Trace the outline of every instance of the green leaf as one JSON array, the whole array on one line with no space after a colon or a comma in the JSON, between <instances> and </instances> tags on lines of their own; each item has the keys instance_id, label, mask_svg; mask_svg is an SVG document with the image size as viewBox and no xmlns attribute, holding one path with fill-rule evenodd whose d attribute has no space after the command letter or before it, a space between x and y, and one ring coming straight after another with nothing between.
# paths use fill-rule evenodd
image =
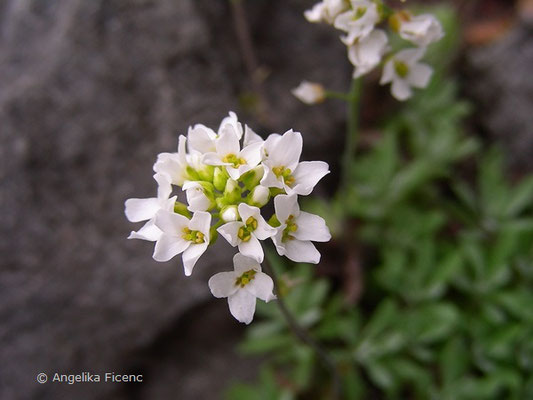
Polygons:
<instances>
[{"instance_id":1,"label":"green leaf","mask_svg":"<svg viewBox=\"0 0 533 400\"><path fill-rule=\"evenodd\" d=\"M409 335L412 341L416 342L429 343L438 341L450 334L456 327L459 321L459 314L456 308L452 304L444 303L435 303L415 308L408 313L405 318L405 326L402 327Z\"/></svg>"},{"instance_id":2,"label":"green leaf","mask_svg":"<svg viewBox=\"0 0 533 400\"><path fill-rule=\"evenodd\" d=\"M439 357L439 361L441 377L444 386L450 386L460 379L468 369L469 363L469 352L463 339L459 337L454 337L448 341L440 353Z\"/></svg>"},{"instance_id":3,"label":"green leaf","mask_svg":"<svg viewBox=\"0 0 533 400\"><path fill-rule=\"evenodd\" d=\"M262 337L257 339L249 339L240 345L239 348L243 353L248 354L260 354L269 352L284 348L291 345L293 341L292 337L281 334L277 334L266 337Z\"/></svg>"},{"instance_id":4,"label":"green leaf","mask_svg":"<svg viewBox=\"0 0 533 400\"><path fill-rule=\"evenodd\" d=\"M505 216L509 217L513 217L518 215L528 208L533 206L533 176L529 176L516 187L511 193L509 202L508 202L504 212Z\"/></svg>"}]
</instances>

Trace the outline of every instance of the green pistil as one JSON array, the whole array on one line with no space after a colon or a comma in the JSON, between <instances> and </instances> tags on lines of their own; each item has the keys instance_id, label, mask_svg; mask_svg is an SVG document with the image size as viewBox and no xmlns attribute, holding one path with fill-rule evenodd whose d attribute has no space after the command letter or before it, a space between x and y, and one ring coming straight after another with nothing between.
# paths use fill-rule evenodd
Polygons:
<instances>
[{"instance_id":1,"label":"green pistil","mask_svg":"<svg viewBox=\"0 0 533 400\"><path fill-rule=\"evenodd\" d=\"M294 221L294 217L293 215L289 215L288 219L285 221L286 227L283 231L282 236L282 242L284 242L288 240L293 240L294 238L292 235L292 233L296 232L298 228L297 224Z\"/></svg>"},{"instance_id":2,"label":"green pistil","mask_svg":"<svg viewBox=\"0 0 533 400\"><path fill-rule=\"evenodd\" d=\"M404 78L409 74L409 67L404 62L395 60L394 62L394 66L396 73L399 77Z\"/></svg>"},{"instance_id":3,"label":"green pistil","mask_svg":"<svg viewBox=\"0 0 533 400\"><path fill-rule=\"evenodd\" d=\"M232 164L234 168L238 168L241 165L245 165L246 163L246 161L242 158L237 157L235 154L228 154L221 160L225 163L228 163Z\"/></svg>"},{"instance_id":4,"label":"green pistil","mask_svg":"<svg viewBox=\"0 0 533 400\"><path fill-rule=\"evenodd\" d=\"M188 241L192 242L196 244L200 244L205 242L205 235L201 232L197 231L193 231L186 227L186 228L183 229L184 234L183 232L182 238Z\"/></svg>"},{"instance_id":5,"label":"green pistil","mask_svg":"<svg viewBox=\"0 0 533 400\"><path fill-rule=\"evenodd\" d=\"M367 10L367 8L365 7L358 7L355 11L355 13L353 17L354 22L355 21L363 17L365 14Z\"/></svg>"},{"instance_id":6,"label":"green pistil","mask_svg":"<svg viewBox=\"0 0 533 400\"><path fill-rule=\"evenodd\" d=\"M243 273L241 276L236 279L235 283L236 285L241 287L242 288L244 287L253 280L257 272L256 271L252 269Z\"/></svg>"},{"instance_id":7,"label":"green pistil","mask_svg":"<svg viewBox=\"0 0 533 400\"><path fill-rule=\"evenodd\" d=\"M277 178L283 177L285 184L289 186L290 187L294 184L295 180L293 176L291 175L292 171L290 169L286 168L283 166L280 166L272 168L273 173L275 174Z\"/></svg>"},{"instance_id":8,"label":"green pistil","mask_svg":"<svg viewBox=\"0 0 533 400\"><path fill-rule=\"evenodd\" d=\"M252 217L250 217L245 221L245 225L241 227L240 228L238 232L238 236L242 241L246 242L250 240L251 238L251 233L257 229L258 225L258 223L256 219Z\"/></svg>"}]
</instances>

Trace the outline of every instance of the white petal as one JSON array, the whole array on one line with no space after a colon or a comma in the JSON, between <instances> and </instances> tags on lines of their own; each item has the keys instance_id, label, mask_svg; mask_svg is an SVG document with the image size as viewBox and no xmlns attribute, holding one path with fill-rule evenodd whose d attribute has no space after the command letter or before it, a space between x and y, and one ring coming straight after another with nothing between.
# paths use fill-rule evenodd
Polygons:
<instances>
[{"instance_id":1,"label":"white petal","mask_svg":"<svg viewBox=\"0 0 533 400\"><path fill-rule=\"evenodd\" d=\"M257 217L258 226L256 230L252 233L260 240L264 240L276 234L277 230L277 229L271 226L265 221L263 217L259 215L258 219Z\"/></svg>"},{"instance_id":2,"label":"white petal","mask_svg":"<svg viewBox=\"0 0 533 400\"><path fill-rule=\"evenodd\" d=\"M221 135L226 131L235 134L240 141L243 134L242 124L238 122L237 115L233 112L229 111L229 116L224 118L221 123L219 129L218 134Z\"/></svg>"},{"instance_id":3,"label":"white petal","mask_svg":"<svg viewBox=\"0 0 533 400\"><path fill-rule=\"evenodd\" d=\"M312 191L314 187L323 177L329 173L329 165L322 161L314 161L310 162L301 162L292 175L295 179L295 183L292 188L287 187L285 191L289 194L295 193L299 195L309 195Z\"/></svg>"},{"instance_id":4,"label":"white petal","mask_svg":"<svg viewBox=\"0 0 533 400\"><path fill-rule=\"evenodd\" d=\"M393 60L391 59L385 63L385 65L383 69L383 73L380 82L381 86L382 85L392 82L395 76L395 74Z\"/></svg>"},{"instance_id":5,"label":"white petal","mask_svg":"<svg viewBox=\"0 0 533 400\"><path fill-rule=\"evenodd\" d=\"M251 269L261 272L261 268L258 262L254 258L247 257L240 253L236 253L233 258L234 269L237 276L239 276L243 273Z\"/></svg>"},{"instance_id":6,"label":"white petal","mask_svg":"<svg viewBox=\"0 0 533 400\"><path fill-rule=\"evenodd\" d=\"M245 160L249 168L253 168L261 162L262 156L261 152L263 144L262 142L255 142L250 144L243 149L240 153L240 157Z\"/></svg>"},{"instance_id":7,"label":"white petal","mask_svg":"<svg viewBox=\"0 0 533 400\"><path fill-rule=\"evenodd\" d=\"M235 168L231 165L226 165L226 170L231 178L231 179L235 180L235 181L239 179L242 174L243 173L250 169L250 167L246 165L247 166L242 166L238 168Z\"/></svg>"},{"instance_id":8,"label":"white petal","mask_svg":"<svg viewBox=\"0 0 533 400\"><path fill-rule=\"evenodd\" d=\"M209 165L217 166L222 165L229 165L229 164L222 161L220 155L216 153L207 153L203 155L202 159L202 163Z\"/></svg>"},{"instance_id":9,"label":"white petal","mask_svg":"<svg viewBox=\"0 0 533 400\"><path fill-rule=\"evenodd\" d=\"M350 23L353 19L353 11L351 10L340 14L337 16L334 22L334 27L340 30L347 32L349 32L350 28Z\"/></svg>"},{"instance_id":10,"label":"white petal","mask_svg":"<svg viewBox=\"0 0 533 400\"><path fill-rule=\"evenodd\" d=\"M157 241L154 250L153 256L154 260L159 262L163 262L167 261L186 250L192 242L184 240L180 237L173 236L163 233Z\"/></svg>"},{"instance_id":11,"label":"white petal","mask_svg":"<svg viewBox=\"0 0 533 400\"><path fill-rule=\"evenodd\" d=\"M302 241L295 239L290 240L286 240L284 243L285 247L285 256L291 260L297 262L303 262L317 264L320 262L320 254L311 241Z\"/></svg>"},{"instance_id":12,"label":"white petal","mask_svg":"<svg viewBox=\"0 0 533 400\"><path fill-rule=\"evenodd\" d=\"M155 215L161 208L160 204L157 198L147 198L143 199L134 198L126 200L125 205L125 212L127 219L131 222L138 222L148 220L154 217Z\"/></svg>"},{"instance_id":13,"label":"white petal","mask_svg":"<svg viewBox=\"0 0 533 400\"><path fill-rule=\"evenodd\" d=\"M208 282L208 285L214 297L221 298L229 297L233 294L238 290L238 286L236 284L237 275L233 272L220 272L211 277Z\"/></svg>"},{"instance_id":14,"label":"white petal","mask_svg":"<svg viewBox=\"0 0 533 400\"><path fill-rule=\"evenodd\" d=\"M402 38L410 41L419 46L424 47L443 38L443 31L440 23L432 14L423 14L411 18L409 21L402 22L399 33Z\"/></svg>"},{"instance_id":15,"label":"white petal","mask_svg":"<svg viewBox=\"0 0 533 400\"><path fill-rule=\"evenodd\" d=\"M393 58L397 60L406 63L409 67L415 64L424 56L425 52L425 48L408 48L398 52Z\"/></svg>"},{"instance_id":16,"label":"white petal","mask_svg":"<svg viewBox=\"0 0 533 400\"><path fill-rule=\"evenodd\" d=\"M431 67L423 63L419 63L412 66L408 77L408 81L411 86L418 88L425 88L428 84L430 80L433 71Z\"/></svg>"},{"instance_id":17,"label":"white petal","mask_svg":"<svg viewBox=\"0 0 533 400\"><path fill-rule=\"evenodd\" d=\"M224 130L220 137L218 139L216 143L217 154L221 157L231 154L238 155L240 151L239 139L233 131Z\"/></svg>"},{"instance_id":18,"label":"white petal","mask_svg":"<svg viewBox=\"0 0 533 400\"><path fill-rule=\"evenodd\" d=\"M303 141L300 133L289 130L277 141L271 154L269 154L269 160L271 160L274 166L282 166L294 170L298 163L302 151Z\"/></svg>"},{"instance_id":19,"label":"white petal","mask_svg":"<svg viewBox=\"0 0 533 400\"><path fill-rule=\"evenodd\" d=\"M412 91L409 85L405 80L401 79L394 79L391 88L391 92L394 97L398 100L402 101L406 100L412 96Z\"/></svg>"},{"instance_id":20,"label":"white petal","mask_svg":"<svg viewBox=\"0 0 533 400\"><path fill-rule=\"evenodd\" d=\"M203 188L199 185L195 187L189 187L186 191L186 196L188 205L187 209L192 212L207 211L210 207L212 205L210 200L205 194Z\"/></svg>"},{"instance_id":21,"label":"white petal","mask_svg":"<svg viewBox=\"0 0 533 400\"><path fill-rule=\"evenodd\" d=\"M157 227L167 234L178 236L182 237L181 236L184 228L188 227L189 221L187 218L182 215L171 212L164 210L159 210L155 217L155 223Z\"/></svg>"},{"instance_id":22,"label":"white petal","mask_svg":"<svg viewBox=\"0 0 533 400\"><path fill-rule=\"evenodd\" d=\"M299 240L308 240L320 242L326 242L331 239L331 235L325 221L322 217L302 211L299 216L294 220L297 225L297 230L290 235Z\"/></svg>"},{"instance_id":23,"label":"white petal","mask_svg":"<svg viewBox=\"0 0 533 400\"><path fill-rule=\"evenodd\" d=\"M167 175L172 184L180 186L182 185L184 180L186 180L187 176L186 168L187 168L186 156L184 153L183 157L178 153L160 153L157 158L157 160L153 168L156 173ZM183 137L182 135L180 139Z\"/></svg>"},{"instance_id":24,"label":"white petal","mask_svg":"<svg viewBox=\"0 0 533 400\"><path fill-rule=\"evenodd\" d=\"M310 105L315 104L322 102L325 98L325 92L324 87L320 84L312 82L306 81L302 81L299 86L291 90L291 93L302 102Z\"/></svg>"},{"instance_id":25,"label":"white petal","mask_svg":"<svg viewBox=\"0 0 533 400\"><path fill-rule=\"evenodd\" d=\"M320 22L322 20L324 11L324 4L322 3L317 3L310 9L305 11L304 14L305 17L309 22L316 23Z\"/></svg>"},{"instance_id":26,"label":"white petal","mask_svg":"<svg viewBox=\"0 0 533 400\"><path fill-rule=\"evenodd\" d=\"M264 155L266 158L270 154L271 154L275 147L276 143L280 140L282 136L278 134L274 133L268 136L264 143L263 150Z\"/></svg>"},{"instance_id":27,"label":"white petal","mask_svg":"<svg viewBox=\"0 0 533 400\"><path fill-rule=\"evenodd\" d=\"M262 272L258 272L254 277L244 288L244 290L249 292L256 297L266 302L275 299L276 297L273 293L273 289L274 285L273 281L270 276Z\"/></svg>"},{"instance_id":28,"label":"white petal","mask_svg":"<svg viewBox=\"0 0 533 400\"><path fill-rule=\"evenodd\" d=\"M250 206L244 203L240 203L238 207L238 211L241 217L241 219L244 223L248 218L252 217L256 219L261 218L260 211L259 207Z\"/></svg>"},{"instance_id":29,"label":"white petal","mask_svg":"<svg viewBox=\"0 0 533 400\"><path fill-rule=\"evenodd\" d=\"M165 174L157 173L153 176L154 178L158 184L158 193L157 197L159 202L162 203L166 201L169 197L172 191L172 188L169 176Z\"/></svg>"},{"instance_id":30,"label":"white petal","mask_svg":"<svg viewBox=\"0 0 533 400\"><path fill-rule=\"evenodd\" d=\"M300 212L298 204L296 195L279 195L274 198L275 215L282 224L284 224L290 214L297 218Z\"/></svg>"},{"instance_id":31,"label":"white petal","mask_svg":"<svg viewBox=\"0 0 533 400\"><path fill-rule=\"evenodd\" d=\"M239 221L234 222L230 222L223 225L218 228L217 231L222 236L230 243L230 245L234 247L238 245L241 241L238 237L238 231L244 224Z\"/></svg>"},{"instance_id":32,"label":"white petal","mask_svg":"<svg viewBox=\"0 0 533 400\"><path fill-rule=\"evenodd\" d=\"M202 244L192 244L183 252L182 259L184 267L185 275L190 276L197 261L200 257L208 248L208 243L204 243Z\"/></svg>"},{"instance_id":33,"label":"white petal","mask_svg":"<svg viewBox=\"0 0 533 400\"><path fill-rule=\"evenodd\" d=\"M232 295L228 297L228 301L229 307L231 313L238 321L243 323L248 324L252 321L255 312L256 302L256 297L247 291L243 290L239 290Z\"/></svg>"},{"instance_id":34,"label":"white petal","mask_svg":"<svg viewBox=\"0 0 533 400\"><path fill-rule=\"evenodd\" d=\"M273 173L271 163L270 161L265 161L263 162L264 170L264 175L261 180L259 184L268 188L274 187L279 188L283 188L284 186L282 180L280 179Z\"/></svg>"},{"instance_id":35,"label":"white petal","mask_svg":"<svg viewBox=\"0 0 533 400\"><path fill-rule=\"evenodd\" d=\"M198 124L193 127L189 128L188 135L188 141L189 151L193 150L202 153L215 152L216 148L215 144L216 134L213 130L201 124Z\"/></svg>"},{"instance_id":36,"label":"white petal","mask_svg":"<svg viewBox=\"0 0 533 400\"><path fill-rule=\"evenodd\" d=\"M259 263L263 262L264 257L264 253L261 245L258 239L252 234L249 240L245 242L241 240L238 246L240 252L245 256L255 259Z\"/></svg>"},{"instance_id":37,"label":"white petal","mask_svg":"<svg viewBox=\"0 0 533 400\"><path fill-rule=\"evenodd\" d=\"M132 231L128 237L128 239L138 239L150 241L156 241L161 237L162 232L155 224L153 218L143 225L143 227L136 232Z\"/></svg>"},{"instance_id":38,"label":"white petal","mask_svg":"<svg viewBox=\"0 0 533 400\"><path fill-rule=\"evenodd\" d=\"M200 211L194 213L189 223L189 229L197 231L203 233L208 243L209 243L209 238L211 219L211 214L207 212Z\"/></svg>"},{"instance_id":39,"label":"white petal","mask_svg":"<svg viewBox=\"0 0 533 400\"><path fill-rule=\"evenodd\" d=\"M286 253L285 243L282 240L283 234L283 230L287 227L285 226L287 225L283 224L281 226L277 228L277 231L275 235L271 237L272 240L274 244L279 255L284 256Z\"/></svg>"},{"instance_id":40,"label":"white petal","mask_svg":"<svg viewBox=\"0 0 533 400\"><path fill-rule=\"evenodd\" d=\"M245 131L244 135L243 146L245 147L253 143L259 142L262 143L265 141L249 127L245 124Z\"/></svg>"},{"instance_id":41,"label":"white petal","mask_svg":"<svg viewBox=\"0 0 533 400\"><path fill-rule=\"evenodd\" d=\"M383 55L387 47L388 38L384 31L380 30L373 30L370 34L353 45L348 47L348 57L351 63L356 67L354 73L354 78L357 78L369 72L377 66L381 61Z\"/></svg>"}]
</instances>

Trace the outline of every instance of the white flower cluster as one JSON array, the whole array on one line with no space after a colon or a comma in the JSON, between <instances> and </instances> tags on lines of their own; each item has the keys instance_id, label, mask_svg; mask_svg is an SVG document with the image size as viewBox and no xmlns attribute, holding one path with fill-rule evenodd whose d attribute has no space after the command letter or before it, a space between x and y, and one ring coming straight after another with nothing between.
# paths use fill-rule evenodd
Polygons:
<instances>
[{"instance_id":1,"label":"white flower cluster","mask_svg":"<svg viewBox=\"0 0 533 400\"><path fill-rule=\"evenodd\" d=\"M315 185L329 172L328 164L321 161L301 162L302 138L301 133L290 130L281 135L272 133L265 141L247 126L243 127L234 113L230 112L229 116L223 119L217 132L201 124L190 127L187 136L180 135L177 153L160 153L154 166L154 178L158 185L157 198L129 199L125 202L125 214L131 222L147 221L139 230L130 234L129 238L156 241L153 257L156 261L164 262L181 253L186 276L190 276L197 261L219 234L240 252L234 256L234 271L218 273L209 280L209 286L214 296L228 298L230 311L236 319L247 324L252 321L257 297L267 302L274 298L272 279L261 271L260 263L265 259L261 241L271 238L278 253L296 262L319 263L320 255L312 242L327 242L331 237L329 230L321 217L301 211L298 205L298 196L310 195ZM267 222L261 214L261 209L273 198L275 214ZM187 204L177 201L177 195L172 195L176 186L186 193Z\"/></svg>"},{"instance_id":2,"label":"white flower cluster","mask_svg":"<svg viewBox=\"0 0 533 400\"><path fill-rule=\"evenodd\" d=\"M380 84L392 83L391 88L392 95L399 100L405 100L412 96L412 87L423 88L428 85L433 68L419 61L424 55L428 45L439 40L443 37L443 30L438 20L432 14L425 14L414 16L405 10L394 12L384 5L382 0L322 0L304 14L307 20L314 23L325 22L344 32L340 39L347 46L348 58L355 68L353 74L354 79L360 77L368 73L378 66L387 55ZM379 24L388 19L391 30L397 33L401 38L410 42L416 46L391 53L388 36L385 30L376 28ZM307 103L315 103L317 89L309 90L309 82L303 82L301 86L293 92L299 99Z\"/></svg>"}]
</instances>

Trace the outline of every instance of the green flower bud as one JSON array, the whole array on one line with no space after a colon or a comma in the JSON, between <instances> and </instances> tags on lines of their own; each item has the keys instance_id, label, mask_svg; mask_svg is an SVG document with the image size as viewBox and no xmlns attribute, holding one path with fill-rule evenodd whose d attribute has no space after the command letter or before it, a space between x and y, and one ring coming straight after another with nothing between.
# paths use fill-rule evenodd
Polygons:
<instances>
[{"instance_id":1,"label":"green flower bud","mask_svg":"<svg viewBox=\"0 0 533 400\"><path fill-rule=\"evenodd\" d=\"M226 186L224 190L224 197L229 205L238 202L242 199L242 190L239 185L238 182L230 178L226 182Z\"/></svg>"},{"instance_id":2,"label":"green flower bud","mask_svg":"<svg viewBox=\"0 0 533 400\"><path fill-rule=\"evenodd\" d=\"M270 198L270 193L269 189L263 186L258 185L249 193L248 198L248 203L253 206L259 207L260 208L267 204Z\"/></svg>"},{"instance_id":3,"label":"green flower bud","mask_svg":"<svg viewBox=\"0 0 533 400\"><path fill-rule=\"evenodd\" d=\"M209 182L212 182L214 177L214 167L210 165L204 165L203 167L196 170L201 180Z\"/></svg>"},{"instance_id":4,"label":"green flower bud","mask_svg":"<svg viewBox=\"0 0 533 400\"><path fill-rule=\"evenodd\" d=\"M239 179L244 185L247 190L251 190L258 185L264 174L264 167L261 165L259 165L242 175Z\"/></svg>"},{"instance_id":5,"label":"green flower bud","mask_svg":"<svg viewBox=\"0 0 533 400\"><path fill-rule=\"evenodd\" d=\"M174 205L174 212L178 214L182 215L190 219L191 217L191 215L187 208L187 205L178 201L176 201Z\"/></svg>"},{"instance_id":6,"label":"green flower bud","mask_svg":"<svg viewBox=\"0 0 533 400\"><path fill-rule=\"evenodd\" d=\"M186 171L189 178L189 180L195 180L193 181L200 180L200 178L198 172L193 168L189 166L187 166Z\"/></svg>"},{"instance_id":7,"label":"green flower bud","mask_svg":"<svg viewBox=\"0 0 533 400\"><path fill-rule=\"evenodd\" d=\"M214 167L213 183L215 188L219 191L224 191L228 177L229 177L225 168L223 167L216 167L215 169Z\"/></svg>"},{"instance_id":8,"label":"green flower bud","mask_svg":"<svg viewBox=\"0 0 533 400\"><path fill-rule=\"evenodd\" d=\"M274 213L271 218L268 220L268 224L272 226L273 227L277 227L281 226L281 224L276 215Z\"/></svg>"},{"instance_id":9,"label":"green flower bud","mask_svg":"<svg viewBox=\"0 0 533 400\"><path fill-rule=\"evenodd\" d=\"M220 214L220 218L225 222L230 222L237 221L240 217L238 211L237 206L233 205L229 206L227 206L222 208Z\"/></svg>"}]
</instances>

